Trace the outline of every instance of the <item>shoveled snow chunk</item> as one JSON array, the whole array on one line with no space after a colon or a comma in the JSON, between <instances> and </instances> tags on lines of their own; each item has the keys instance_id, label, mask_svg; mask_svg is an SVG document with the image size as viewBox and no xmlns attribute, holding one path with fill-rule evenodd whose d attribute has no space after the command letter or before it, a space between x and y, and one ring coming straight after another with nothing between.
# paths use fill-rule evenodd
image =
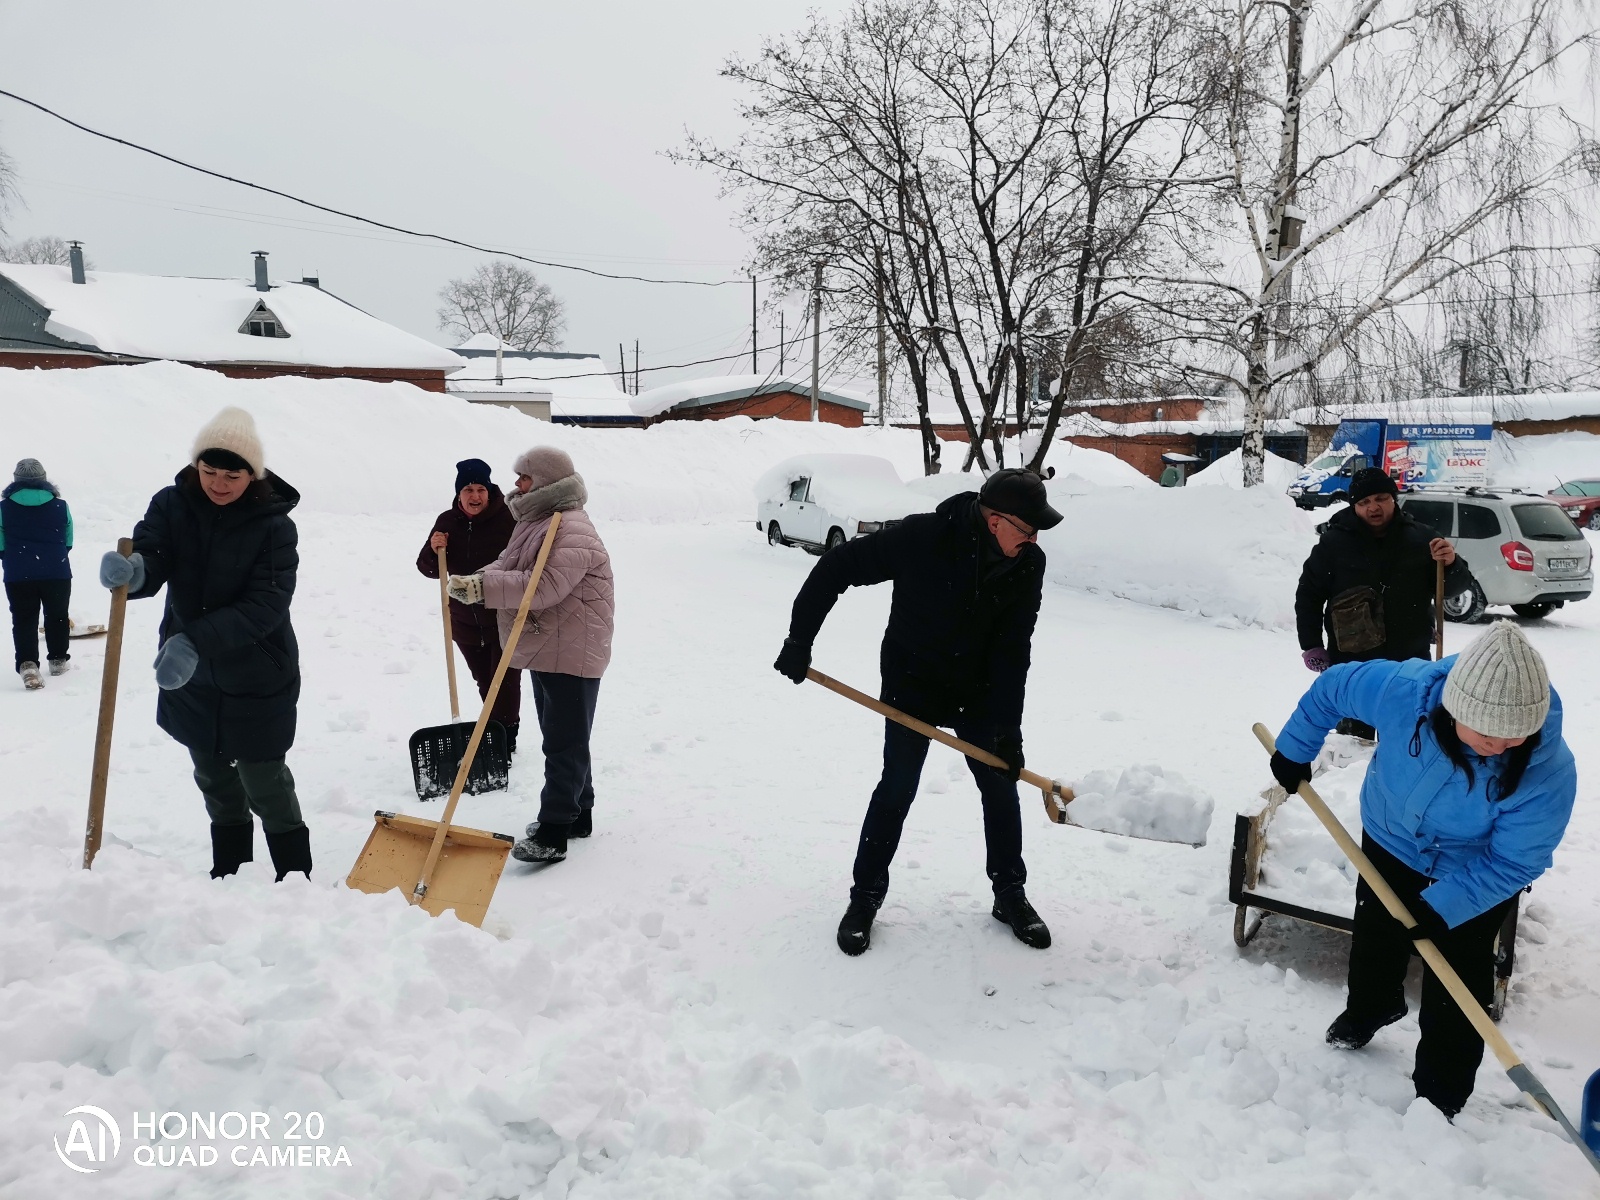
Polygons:
<instances>
[{"instance_id":1,"label":"shoveled snow chunk","mask_svg":"<svg viewBox=\"0 0 1600 1200\"><path fill-rule=\"evenodd\" d=\"M1104 770L1089 773L1074 789L1076 796L1067 809L1070 820L1083 827L1109 833L1204 846L1215 801L1189 783L1183 776L1154 764L1135 764L1122 771Z\"/></svg>"}]
</instances>

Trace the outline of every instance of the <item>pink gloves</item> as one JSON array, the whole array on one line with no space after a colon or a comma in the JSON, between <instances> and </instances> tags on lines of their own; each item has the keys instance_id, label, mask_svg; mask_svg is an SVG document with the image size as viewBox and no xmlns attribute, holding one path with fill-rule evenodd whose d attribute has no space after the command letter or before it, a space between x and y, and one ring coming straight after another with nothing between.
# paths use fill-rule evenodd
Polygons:
<instances>
[{"instance_id":1,"label":"pink gloves","mask_svg":"<svg viewBox=\"0 0 1600 1200\"><path fill-rule=\"evenodd\" d=\"M1332 665L1330 656L1328 651L1320 646L1303 651L1302 660L1307 669L1319 673L1325 670Z\"/></svg>"}]
</instances>

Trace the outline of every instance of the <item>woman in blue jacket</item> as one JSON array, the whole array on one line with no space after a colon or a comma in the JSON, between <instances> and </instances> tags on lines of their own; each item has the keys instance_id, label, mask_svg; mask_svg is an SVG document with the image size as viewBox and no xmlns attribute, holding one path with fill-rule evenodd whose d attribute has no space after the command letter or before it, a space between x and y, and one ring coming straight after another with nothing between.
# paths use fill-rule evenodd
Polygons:
<instances>
[{"instance_id":1,"label":"woman in blue jacket","mask_svg":"<svg viewBox=\"0 0 1600 1200\"><path fill-rule=\"evenodd\" d=\"M1484 1007L1492 1000L1494 938L1517 894L1547 870L1570 818L1577 783L1573 756L1561 737L1562 709L1540 656L1515 625L1500 621L1460 655L1443 660L1375 661L1334 666L1313 684L1278 737L1272 773L1292 793L1306 778L1327 733L1344 717L1375 725L1379 741L1361 792L1363 848L1418 922L1415 936L1432 939ZM1364 881L1358 883L1346 1008L1327 1030L1327 1042L1347 1050L1362 1047L1382 1028L1406 1015L1403 985L1414 938L1387 911ZM1431 971L1425 971L1413 1082L1417 1093L1453 1117L1471 1094L1484 1043Z\"/></svg>"}]
</instances>

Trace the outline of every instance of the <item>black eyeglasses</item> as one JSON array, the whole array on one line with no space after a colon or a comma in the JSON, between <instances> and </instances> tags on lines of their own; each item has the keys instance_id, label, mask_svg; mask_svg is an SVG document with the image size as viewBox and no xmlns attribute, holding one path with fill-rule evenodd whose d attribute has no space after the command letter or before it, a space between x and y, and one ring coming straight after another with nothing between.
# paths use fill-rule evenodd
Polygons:
<instances>
[{"instance_id":1,"label":"black eyeglasses","mask_svg":"<svg viewBox=\"0 0 1600 1200\"><path fill-rule=\"evenodd\" d=\"M1013 527L1025 540L1036 541L1038 536L1038 530L1019 523L1006 513L995 512L1000 517Z\"/></svg>"}]
</instances>

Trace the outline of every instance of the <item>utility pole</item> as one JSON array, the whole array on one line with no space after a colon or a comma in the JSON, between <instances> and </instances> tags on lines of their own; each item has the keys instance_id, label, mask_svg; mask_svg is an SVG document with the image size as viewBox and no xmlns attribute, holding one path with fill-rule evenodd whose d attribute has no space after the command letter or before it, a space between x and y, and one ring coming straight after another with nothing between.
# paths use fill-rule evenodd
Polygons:
<instances>
[{"instance_id":1,"label":"utility pole","mask_svg":"<svg viewBox=\"0 0 1600 1200\"><path fill-rule=\"evenodd\" d=\"M886 329L883 272L881 250L875 250L875 290L877 325L877 367L878 423L881 428L887 425L887 374L886 351Z\"/></svg>"},{"instance_id":2,"label":"utility pole","mask_svg":"<svg viewBox=\"0 0 1600 1200\"><path fill-rule=\"evenodd\" d=\"M785 338L784 313L780 308L780 336L778 345L780 358L779 367L779 375L783 375L785 363Z\"/></svg>"},{"instance_id":3,"label":"utility pole","mask_svg":"<svg viewBox=\"0 0 1600 1200\"><path fill-rule=\"evenodd\" d=\"M819 403L820 345L820 322L822 298L822 285L823 263L820 259L815 263L814 274L813 307L813 340L810 419L813 424L819 421L820 407Z\"/></svg>"},{"instance_id":4,"label":"utility pole","mask_svg":"<svg viewBox=\"0 0 1600 1200\"><path fill-rule=\"evenodd\" d=\"M752 341L752 351L751 366L752 374L759 373L757 353L758 348L757 305L757 282L753 272L750 277L751 287Z\"/></svg>"},{"instance_id":5,"label":"utility pole","mask_svg":"<svg viewBox=\"0 0 1600 1200\"><path fill-rule=\"evenodd\" d=\"M495 381L497 386L503 386L503 351L504 345L503 340L497 337L496 342L496 364Z\"/></svg>"},{"instance_id":6,"label":"utility pole","mask_svg":"<svg viewBox=\"0 0 1600 1200\"><path fill-rule=\"evenodd\" d=\"M619 361L621 369L621 389L624 394L628 394L629 390L627 364L625 351L623 343L619 342Z\"/></svg>"},{"instance_id":7,"label":"utility pole","mask_svg":"<svg viewBox=\"0 0 1600 1200\"><path fill-rule=\"evenodd\" d=\"M636 338L634 360L635 364L634 375L634 383L633 394L638 395L640 391L639 347L639 342Z\"/></svg>"}]
</instances>

